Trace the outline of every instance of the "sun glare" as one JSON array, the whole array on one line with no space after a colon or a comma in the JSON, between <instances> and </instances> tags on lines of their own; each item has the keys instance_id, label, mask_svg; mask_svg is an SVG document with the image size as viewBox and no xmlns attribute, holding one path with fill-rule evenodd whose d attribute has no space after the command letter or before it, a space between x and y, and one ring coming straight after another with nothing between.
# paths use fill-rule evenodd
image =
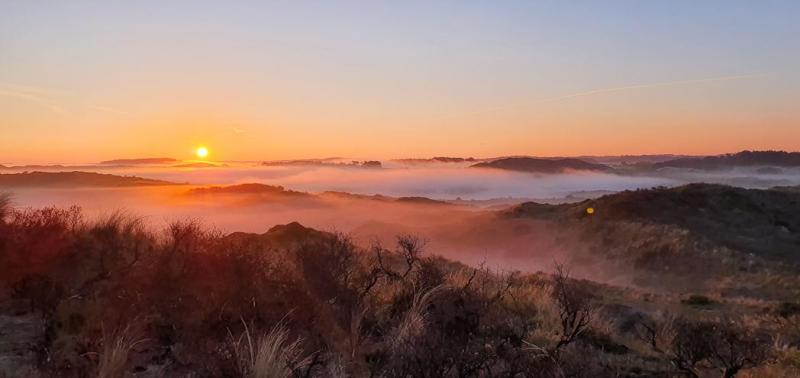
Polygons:
<instances>
[{"instance_id":1,"label":"sun glare","mask_svg":"<svg viewBox=\"0 0 800 378\"><path fill-rule=\"evenodd\" d=\"M206 147L202 146L196 149L196 156L201 159L203 159L207 157L209 153L208 149Z\"/></svg>"}]
</instances>

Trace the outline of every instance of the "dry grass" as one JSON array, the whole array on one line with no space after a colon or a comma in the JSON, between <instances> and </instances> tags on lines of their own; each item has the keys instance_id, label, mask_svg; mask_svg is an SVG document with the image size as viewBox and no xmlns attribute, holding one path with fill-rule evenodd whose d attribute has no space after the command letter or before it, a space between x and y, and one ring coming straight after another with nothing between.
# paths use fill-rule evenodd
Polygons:
<instances>
[{"instance_id":1,"label":"dry grass","mask_svg":"<svg viewBox=\"0 0 800 378\"><path fill-rule=\"evenodd\" d=\"M330 357L326 365L324 373L326 377L333 378L347 378L348 376L345 366L340 358L336 357Z\"/></svg>"},{"instance_id":2,"label":"dry grass","mask_svg":"<svg viewBox=\"0 0 800 378\"><path fill-rule=\"evenodd\" d=\"M414 294L410 308L405 314L402 320L395 330L395 336L392 341L391 349L397 351L398 349L410 344L414 339L423 333L426 324L427 308L434 296L446 288L440 285L427 290L422 290L418 291Z\"/></svg>"},{"instance_id":3,"label":"dry grass","mask_svg":"<svg viewBox=\"0 0 800 378\"><path fill-rule=\"evenodd\" d=\"M131 351L144 340L138 337L139 332L129 325L112 334L105 334L103 337L103 348L99 355L99 361L97 371L97 378L117 378L124 377Z\"/></svg>"},{"instance_id":4,"label":"dry grass","mask_svg":"<svg viewBox=\"0 0 800 378\"><path fill-rule=\"evenodd\" d=\"M6 217L11 211L11 195L8 193L0 193L0 222L4 221Z\"/></svg>"},{"instance_id":5,"label":"dry grass","mask_svg":"<svg viewBox=\"0 0 800 378\"><path fill-rule=\"evenodd\" d=\"M290 341L289 332L284 323L278 323L266 334L257 340L254 340L249 329L245 323L245 331L241 337L233 343L238 360L242 377L255 378L291 378L294 372L307 368L311 362L310 356L303 356L303 350L301 346L301 338Z\"/></svg>"}]
</instances>

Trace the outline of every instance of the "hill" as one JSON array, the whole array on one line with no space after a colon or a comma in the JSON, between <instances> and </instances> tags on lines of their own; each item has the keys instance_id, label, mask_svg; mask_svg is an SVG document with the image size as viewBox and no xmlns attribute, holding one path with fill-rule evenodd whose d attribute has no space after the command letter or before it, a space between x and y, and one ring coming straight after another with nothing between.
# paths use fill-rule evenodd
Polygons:
<instances>
[{"instance_id":1,"label":"hill","mask_svg":"<svg viewBox=\"0 0 800 378\"><path fill-rule=\"evenodd\" d=\"M179 162L177 159L169 158L135 158L133 159L117 159L102 161L98 164L109 165L128 165L151 164L171 164Z\"/></svg>"},{"instance_id":2,"label":"hill","mask_svg":"<svg viewBox=\"0 0 800 378\"><path fill-rule=\"evenodd\" d=\"M30 172L7 174L0 174L0 187L11 188L36 187L122 187L145 186L178 185L167 181L149 179L133 176L122 176L89 172L74 171L72 172L41 172L36 171Z\"/></svg>"},{"instance_id":3,"label":"hill","mask_svg":"<svg viewBox=\"0 0 800 378\"><path fill-rule=\"evenodd\" d=\"M633 269L639 283L646 286L661 286L669 282L673 287L719 289L730 295L776 296L781 297L799 294L800 285L795 278L800 266L800 193L786 190L757 190L707 184L692 184L680 187L627 191L571 204L553 205L525 203L504 211L503 217L537 219L551 223L567 247L590 256L601 256Z\"/></svg>"},{"instance_id":4,"label":"hill","mask_svg":"<svg viewBox=\"0 0 800 378\"><path fill-rule=\"evenodd\" d=\"M261 234L248 233L242 232L234 232L223 237L224 242L253 244L258 245L265 250L276 250L296 247L303 243L314 243L328 241L335 236L331 234L306 227L297 222L293 222L285 225L277 225L272 227L267 231Z\"/></svg>"},{"instance_id":5,"label":"hill","mask_svg":"<svg viewBox=\"0 0 800 378\"><path fill-rule=\"evenodd\" d=\"M613 170L606 165L587 162L583 160L572 158L547 159L541 158L519 157L512 157L510 158L504 158L472 165L473 168L491 168L514 171L551 174L574 170L591 171L608 172Z\"/></svg>"},{"instance_id":6,"label":"hill","mask_svg":"<svg viewBox=\"0 0 800 378\"><path fill-rule=\"evenodd\" d=\"M415 158L395 159L391 161L403 164L415 165L419 164L442 163L473 163L481 160L470 157L465 158L459 157L437 156L432 158Z\"/></svg>"},{"instance_id":7,"label":"hill","mask_svg":"<svg viewBox=\"0 0 800 378\"><path fill-rule=\"evenodd\" d=\"M327 191L320 193L312 193L290 190L283 187L256 183L246 183L227 186L215 186L194 188L185 192L186 196L222 196L236 197L243 200L268 201L279 199L343 200L348 201L375 201L388 203L392 202L413 205L446 206L457 206L448 202L436 200L425 197L393 197L381 195L363 195L344 192Z\"/></svg>"},{"instance_id":8,"label":"hill","mask_svg":"<svg viewBox=\"0 0 800 378\"><path fill-rule=\"evenodd\" d=\"M355 160L347 161L343 161L342 158L327 158L325 159L311 159L289 160L267 161L261 163L262 166L302 166L325 167L335 167L340 168L345 167L350 168L354 167L361 168L382 168L382 162L374 160L360 161Z\"/></svg>"},{"instance_id":9,"label":"hill","mask_svg":"<svg viewBox=\"0 0 800 378\"><path fill-rule=\"evenodd\" d=\"M78 209L5 209L0 207L0 250L0 375L75 376L173 376L226 377L252 376L355 377L656 377L695 376L717 376L724 370L730 378L740 371L750 376L797 376L798 369L792 360L800 335L775 324L797 324L797 303L751 302L714 297L666 295L572 279L564 269L556 268L553 274L493 271L483 266L471 267L430 254L420 239L402 235L392 247L356 245L346 236L318 231L295 223L276 226L261 234L236 233L224 235L190 221L175 222L158 231L122 214L96 220L84 218ZM718 356L732 354L738 359L733 370ZM281 375L254 374L268 369L279 370Z\"/></svg>"},{"instance_id":10,"label":"hill","mask_svg":"<svg viewBox=\"0 0 800 378\"><path fill-rule=\"evenodd\" d=\"M312 195L307 193L289 190L281 186L276 186L254 183L241 184L226 186L215 186L195 188L187 191L186 195L194 196L205 195L262 195L296 197L311 197Z\"/></svg>"},{"instance_id":11,"label":"hill","mask_svg":"<svg viewBox=\"0 0 800 378\"><path fill-rule=\"evenodd\" d=\"M772 151L741 151L741 152L716 156L696 157L689 157L670 160L653 164L653 168L679 168L705 170L716 170L744 166L800 167L800 152Z\"/></svg>"},{"instance_id":12,"label":"hill","mask_svg":"<svg viewBox=\"0 0 800 378\"><path fill-rule=\"evenodd\" d=\"M192 162L188 163L172 165L173 168L210 168L225 167L228 165L224 164L218 164L206 162Z\"/></svg>"}]
</instances>

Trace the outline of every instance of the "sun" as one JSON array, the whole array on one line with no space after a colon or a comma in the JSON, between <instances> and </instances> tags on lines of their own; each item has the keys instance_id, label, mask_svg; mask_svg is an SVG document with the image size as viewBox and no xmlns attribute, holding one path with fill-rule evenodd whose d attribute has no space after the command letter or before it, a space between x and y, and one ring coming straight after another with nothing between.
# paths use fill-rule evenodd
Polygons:
<instances>
[{"instance_id":1,"label":"sun","mask_svg":"<svg viewBox=\"0 0 800 378\"><path fill-rule=\"evenodd\" d=\"M208 149L206 147L202 146L201 146L197 148L195 153L198 158L203 159L207 157L209 153Z\"/></svg>"}]
</instances>

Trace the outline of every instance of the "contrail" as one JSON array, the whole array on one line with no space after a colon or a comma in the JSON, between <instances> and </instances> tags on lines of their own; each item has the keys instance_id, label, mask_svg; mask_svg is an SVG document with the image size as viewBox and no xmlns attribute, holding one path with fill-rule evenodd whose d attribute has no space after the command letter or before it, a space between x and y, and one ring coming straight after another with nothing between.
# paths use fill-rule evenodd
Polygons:
<instances>
[{"instance_id":1,"label":"contrail","mask_svg":"<svg viewBox=\"0 0 800 378\"><path fill-rule=\"evenodd\" d=\"M665 87L714 82L741 80L767 76L767 74L760 73L758 74L753 74L722 76L709 78L681 80L673 81L630 85L617 87L603 88L574 93L553 97L537 99L529 102L523 103L497 106L473 112L435 118L432 120L443 120L467 116L484 114L502 110L518 108L527 106L538 103L544 103L553 102L575 98L631 90Z\"/></svg>"}]
</instances>

